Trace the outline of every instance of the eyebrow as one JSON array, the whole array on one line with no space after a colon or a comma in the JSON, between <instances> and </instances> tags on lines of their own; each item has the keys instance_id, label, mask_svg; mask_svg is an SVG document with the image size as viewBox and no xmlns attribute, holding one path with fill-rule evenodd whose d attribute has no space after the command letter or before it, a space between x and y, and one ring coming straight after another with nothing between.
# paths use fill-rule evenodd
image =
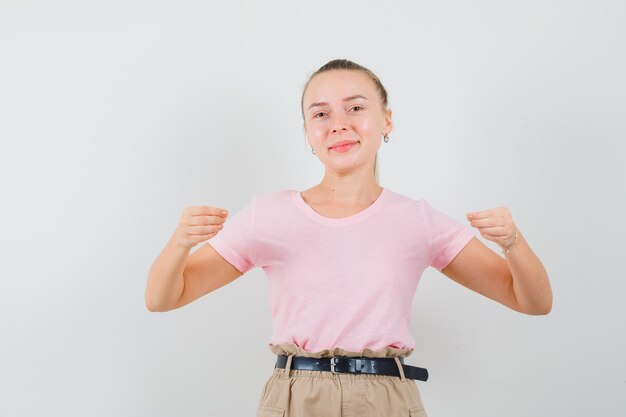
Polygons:
<instances>
[{"instance_id":1,"label":"eyebrow","mask_svg":"<svg viewBox=\"0 0 626 417\"><path fill-rule=\"evenodd\" d=\"M350 96L343 99L344 102L350 101L355 99L360 98L367 100L367 98L361 95L357 95L359 94L351 96ZM311 109L312 107L319 106L328 105L328 103L326 102L316 102L318 103L313 103L309 106L307 110Z\"/></svg>"}]
</instances>

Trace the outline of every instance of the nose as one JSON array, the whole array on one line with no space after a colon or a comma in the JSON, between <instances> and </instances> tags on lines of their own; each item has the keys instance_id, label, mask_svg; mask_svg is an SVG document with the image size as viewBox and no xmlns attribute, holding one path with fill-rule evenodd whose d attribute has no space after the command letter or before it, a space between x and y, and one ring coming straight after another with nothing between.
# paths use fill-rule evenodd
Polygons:
<instances>
[{"instance_id":1,"label":"nose","mask_svg":"<svg viewBox=\"0 0 626 417\"><path fill-rule=\"evenodd\" d=\"M332 121L332 132L335 133L340 133L347 130L347 124L343 116L344 115L334 115Z\"/></svg>"}]
</instances>

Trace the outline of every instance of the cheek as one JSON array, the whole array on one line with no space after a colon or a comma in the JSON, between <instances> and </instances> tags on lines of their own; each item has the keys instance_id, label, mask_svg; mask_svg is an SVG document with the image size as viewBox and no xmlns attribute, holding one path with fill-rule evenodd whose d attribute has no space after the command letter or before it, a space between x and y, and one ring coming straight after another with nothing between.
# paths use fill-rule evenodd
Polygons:
<instances>
[{"instance_id":1,"label":"cheek","mask_svg":"<svg viewBox=\"0 0 626 417\"><path fill-rule=\"evenodd\" d=\"M327 128L322 123L318 123L314 126L309 127L308 132L309 137L313 140L315 140L323 136L327 130Z\"/></svg>"},{"instance_id":2,"label":"cheek","mask_svg":"<svg viewBox=\"0 0 626 417\"><path fill-rule=\"evenodd\" d=\"M370 119L365 118L359 121L359 125L362 131L365 132L371 132L375 130L376 130L376 126L374 122Z\"/></svg>"}]
</instances>

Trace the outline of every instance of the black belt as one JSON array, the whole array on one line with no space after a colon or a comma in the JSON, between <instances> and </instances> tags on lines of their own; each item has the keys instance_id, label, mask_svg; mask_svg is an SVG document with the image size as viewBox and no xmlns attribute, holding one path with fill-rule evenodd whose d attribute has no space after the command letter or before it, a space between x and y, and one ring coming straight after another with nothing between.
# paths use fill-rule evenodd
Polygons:
<instances>
[{"instance_id":1,"label":"black belt","mask_svg":"<svg viewBox=\"0 0 626 417\"><path fill-rule=\"evenodd\" d=\"M399 370L396 362L393 357L389 358L377 358L337 356L330 358L317 358L298 356L292 356L291 369L305 370L328 371L335 373L351 373L374 374L394 376L400 376ZM427 381L428 377L428 373L427 369L403 364L405 358L399 357L404 372L405 378ZM286 368L288 355L277 355L277 359L275 368Z\"/></svg>"}]
</instances>

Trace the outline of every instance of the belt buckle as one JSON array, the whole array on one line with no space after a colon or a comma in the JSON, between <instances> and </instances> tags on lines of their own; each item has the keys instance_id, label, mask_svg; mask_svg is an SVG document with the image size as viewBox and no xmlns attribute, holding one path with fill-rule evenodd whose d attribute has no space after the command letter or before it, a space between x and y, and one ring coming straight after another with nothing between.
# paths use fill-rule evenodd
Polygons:
<instances>
[{"instance_id":1,"label":"belt buckle","mask_svg":"<svg viewBox=\"0 0 626 417\"><path fill-rule=\"evenodd\" d=\"M355 358L355 373L361 373L364 363L363 365L363 360L360 358ZM335 370L335 364L336 366L335 360L338 358L334 356L330 359L331 371L334 374L338 374L343 373L345 372L339 372Z\"/></svg>"},{"instance_id":2,"label":"belt buckle","mask_svg":"<svg viewBox=\"0 0 626 417\"><path fill-rule=\"evenodd\" d=\"M340 372L336 372L335 369L335 363L336 357L331 357L330 362L331 367L331 371L333 374L337 374Z\"/></svg>"}]
</instances>

